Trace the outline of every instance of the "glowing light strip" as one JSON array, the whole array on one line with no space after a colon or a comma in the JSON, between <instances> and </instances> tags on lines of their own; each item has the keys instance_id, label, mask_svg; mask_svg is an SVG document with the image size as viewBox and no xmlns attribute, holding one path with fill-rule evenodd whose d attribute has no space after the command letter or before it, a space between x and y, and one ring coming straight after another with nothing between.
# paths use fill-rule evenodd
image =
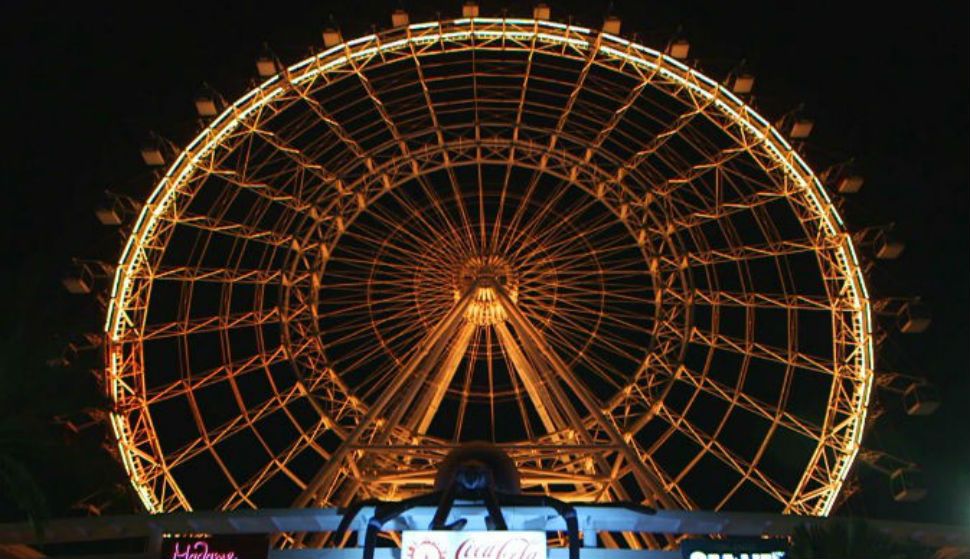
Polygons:
<instances>
[{"instance_id":1,"label":"glowing light strip","mask_svg":"<svg viewBox=\"0 0 970 559\"><path fill-rule=\"evenodd\" d=\"M178 156L147 200L124 247L111 289L111 296L104 328L113 347L110 362L110 394L118 402L120 381L120 342L126 326L123 317L136 272L144 264L145 254L140 248L156 229L161 218L200 159L208 154L245 119L284 91L282 86L272 87L282 79L277 74L241 97L225 110ZM819 180L783 136L759 114L713 80L656 50L603 32L599 52L659 73L702 96L760 140L807 196L829 237L838 237L845 225ZM588 50L590 42L566 34L592 35L591 29L541 20L492 18L464 18L449 22L430 22L408 25L407 32L432 28L501 25L500 29L483 29L417 35L380 44L376 35L368 35L337 45L287 68L293 82L300 83L346 65L351 61L415 44L485 38L533 39L549 44L568 44ZM858 377L862 384L862 406L856 412L849 448L844 448L836 474L836 490L829 493L820 513L827 515L858 451L872 382L871 310L865 283L853 245L847 235L842 235L841 247L836 252L839 263L848 274L850 295L855 307L862 310L862 320L858 320L856 336L865 346L860 355ZM140 468L133 457L122 449L132 447L125 418L112 413L112 428L122 450L123 462L146 509L152 512L161 512L161 505L141 480ZM623 46L645 54L654 60L632 55L605 43ZM352 53L352 48L367 43L376 43ZM327 62L322 61L341 52L346 53ZM713 93L696 83L708 85ZM539 27L555 31L538 32ZM510 24L523 29L507 29Z\"/></svg>"}]
</instances>

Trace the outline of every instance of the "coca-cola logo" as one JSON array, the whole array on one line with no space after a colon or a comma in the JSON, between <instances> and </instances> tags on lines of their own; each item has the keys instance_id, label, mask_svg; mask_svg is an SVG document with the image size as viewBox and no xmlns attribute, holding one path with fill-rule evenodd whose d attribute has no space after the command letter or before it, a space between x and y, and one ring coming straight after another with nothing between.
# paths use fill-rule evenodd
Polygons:
<instances>
[{"instance_id":1,"label":"coca-cola logo","mask_svg":"<svg viewBox=\"0 0 970 559\"><path fill-rule=\"evenodd\" d=\"M503 531L481 532L453 532L441 531L409 532L405 531L403 545L405 559L546 559L546 541L544 532L507 532Z\"/></svg>"},{"instance_id":2,"label":"coca-cola logo","mask_svg":"<svg viewBox=\"0 0 970 559\"><path fill-rule=\"evenodd\" d=\"M469 538L462 542L455 551L454 559L543 559L540 550L525 538L513 538L502 541L481 541L481 539Z\"/></svg>"}]
</instances>

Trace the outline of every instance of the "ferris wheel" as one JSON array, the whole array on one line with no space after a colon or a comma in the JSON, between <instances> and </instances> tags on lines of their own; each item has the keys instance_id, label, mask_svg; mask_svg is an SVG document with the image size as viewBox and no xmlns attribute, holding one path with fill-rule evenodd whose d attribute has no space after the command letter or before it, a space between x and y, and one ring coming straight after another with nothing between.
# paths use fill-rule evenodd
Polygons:
<instances>
[{"instance_id":1,"label":"ferris wheel","mask_svg":"<svg viewBox=\"0 0 970 559\"><path fill-rule=\"evenodd\" d=\"M782 134L731 90L679 61L687 52L659 52L611 33L540 19L478 18L411 24L399 13L394 29L345 42L330 34L326 51L289 66L261 59L262 84L227 106L204 105L213 116L205 129L177 155L147 200L118 262L106 323L106 381L114 406L110 421L132 484L148 511L344 505L362 498L401 499L430 489L438 461L464 441L490 441L517 462L525 490L570 500L642 502L664 508L770 510L816 515L829 513L859 448L872 380L871 318L865 282L850 238L819 180Z\"/></svg>"}]
</instances>

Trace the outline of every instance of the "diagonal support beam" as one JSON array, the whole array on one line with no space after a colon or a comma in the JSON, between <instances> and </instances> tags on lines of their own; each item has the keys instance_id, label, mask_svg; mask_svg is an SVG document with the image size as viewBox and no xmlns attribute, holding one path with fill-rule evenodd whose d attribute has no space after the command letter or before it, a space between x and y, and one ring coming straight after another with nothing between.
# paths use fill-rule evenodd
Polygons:
<instances>
[{"instance_id":1,"label":"diagonal support beam","mask_svg":"<svg viewBox=\"0 0 970 559\"><path fill-rule=\"evenodd\" d=\"M479 284L473 283L449 312L424 338L398 375L394 377L379 398L370 408L355 428L333 454L325 466L320 470L294 502L294 506L299 507L307 506L316 501L320 492L326 489L337 477L354 448L366 434L373 432L391 402L400 400L403 389L409 388L411 392L422 385L430 372L425 363L438 352L449 334L455 329L472 300ZM379 444L390 436L390 429L385 429L382 435L373 442ZM404 402L401 407L408 407Z\"/></svg>"},{"instance_id":2,"label":"diagonal support beam","mask_svg":"<svg viewBox=\"0 0 970 559\"><path fill-rule=\"evenodd\" d=\"M477 327L474 323L465 321L460 328L445 358L442 362L435 377L430 384L430 389L425 391L414 408L417 413L411 416L416 419L407 423L408 428L420 434L426 434L455 375L467 351L468 347Z\"/></svg>"},{"instance_id":3,"label":"diagonal support beam","mask_svg":"<svg viewBox=\"0 0 970 559\"><path fill-rule=\"evenodd\" d=\"M567 427L566 421L558 412L553 403L548 401L549 393L541 391L542 382L534 368L527 358L504 322L497 322L494 326L499 342L515 369L543 425L548 433L556 433Z\"/></svg>"},{"instance_id":4,"label":"diagonal support beam","mask_svg":"<svg viewBox=\"0 0 970 559\"><path fill-rule=\"evenodd\" d=\"M514 327L527 344L539 352L551 368L555 376L551 378L547 377L547 386L554 389L561 380L568 387L587 410L595 423L609 438L629 465L635 478L645 491L653 496L653 500L667 508L677 508L677 504L662 489L663 485L638 457L627 441L627 437L618 430L614 424L607 419L602 410L602 405L580 380L575 376L566 364L547 344L541 332L536 329L503 289L496 281L491 286L494 290L499 301L504 307ZM566 413L571 411L567 406Z\"/></svg>"}]
</instances>

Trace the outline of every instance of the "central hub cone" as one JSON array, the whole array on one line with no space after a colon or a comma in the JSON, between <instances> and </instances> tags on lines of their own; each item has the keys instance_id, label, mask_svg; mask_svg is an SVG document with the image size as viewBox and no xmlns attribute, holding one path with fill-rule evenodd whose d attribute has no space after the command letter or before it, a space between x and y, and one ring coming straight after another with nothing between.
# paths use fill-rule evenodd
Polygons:
<instances>
[{"instance_id":1,"label":"central hub cone","mask_svg":"<svg viewBox=\"0 0 970 559\"><path fill-rule=\"evenodd\" d=\"M473 298L464 314L466 320L479 326L491 325L507 320L508 315L496 292L495 286L501 288L512 302L516 302L518 298L518 282L507 262L499 256L477 256L468 260L461 268L455 278L454 285L454 297L457 302L467 290L474 288Z\"/></svg>"}]
</instances>

